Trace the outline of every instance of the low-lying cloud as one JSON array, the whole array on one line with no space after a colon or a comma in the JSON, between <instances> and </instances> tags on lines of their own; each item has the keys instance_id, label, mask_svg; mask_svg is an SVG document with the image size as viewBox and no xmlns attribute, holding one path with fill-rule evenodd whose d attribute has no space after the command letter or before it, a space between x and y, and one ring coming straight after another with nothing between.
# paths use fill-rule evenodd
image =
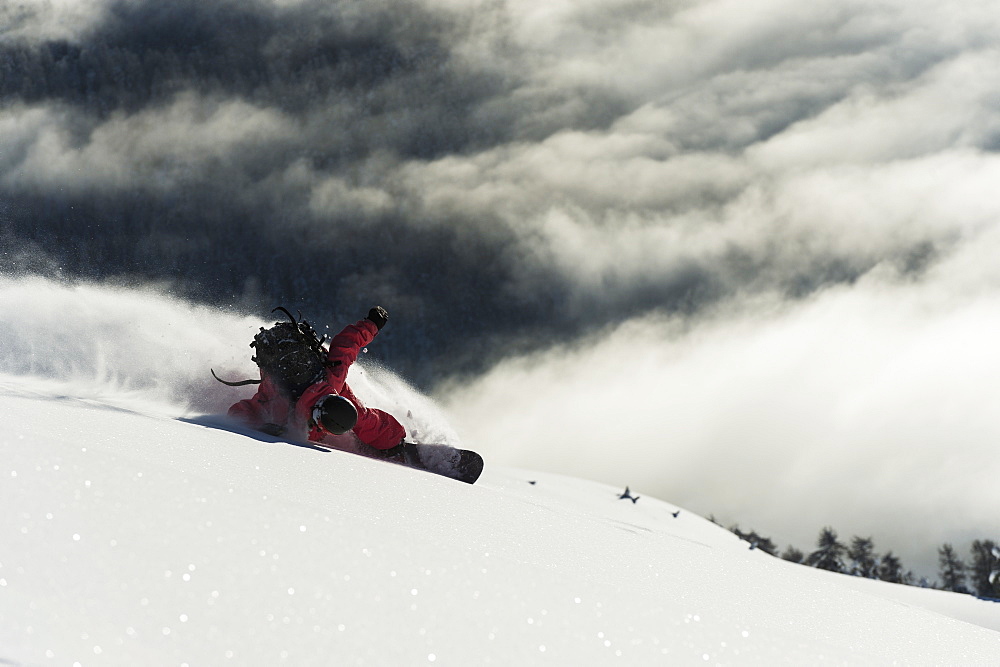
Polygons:
<instances>
[{"instance_id":1,"label":"low-lying cloud","mask_svg":"<svg viewBox=\"0 0 1000 667\"><path fill-rule=\"evenodd\" d=\"M459 432L495 462L583 476L665 498L706 516L772 536L781 548L791 544L809 551L821 526L834 526L843 537L873 535L880 550L893 550L922 576L936 572L936 546L945 541L963 545L1000 531L995 510L1000 499L995 483L1000 425L993 415L1000 400L994 377L1000 358L994 339L1000 323L1000 298L994 293L970 293L956 299L955 293L868 277L852 288L834 288L789 308L769 299L720 312L693 326L681 319L654 317L635 319L590 343L507 360L475 382L454 387L440 395Z\"/></svg>"}]
</instances>

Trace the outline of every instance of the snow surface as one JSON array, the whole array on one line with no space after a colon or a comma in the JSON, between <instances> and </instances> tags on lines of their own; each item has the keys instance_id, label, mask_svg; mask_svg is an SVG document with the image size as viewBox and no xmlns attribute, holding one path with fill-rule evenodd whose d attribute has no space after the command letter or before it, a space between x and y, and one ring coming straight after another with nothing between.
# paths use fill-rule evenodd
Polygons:
<instances>
[{"instance_id":1,"label":"snow surface","mask_svg":"<svg viewBox=\"0 0 1000 667\"><path fill-rule=\"evenodd\" d=\"M341 665L996 664L1000 658L1000 605L968 596L899 586L817 571L768 556L712 523L633 488L639 502L618 499L623 490L579 479L490 466L474 486L352 455L254 439L201 418L178 418L152 404L128 407L53 391L51 385L10 376L0 379L0 402L7 426L0 438L0 661L0 665Z\"/></svg>"}]
</instances>

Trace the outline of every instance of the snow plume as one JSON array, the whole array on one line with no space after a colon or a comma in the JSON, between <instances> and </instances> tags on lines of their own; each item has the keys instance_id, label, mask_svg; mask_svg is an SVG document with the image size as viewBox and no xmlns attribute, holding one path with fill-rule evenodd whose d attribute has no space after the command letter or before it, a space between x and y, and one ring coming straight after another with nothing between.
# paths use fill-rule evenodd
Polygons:
<instances>
[{"instance_id":1,"label":"snow plume","mask_svg":"<svg viewBox=\"0 0 1000 667\"><path fill-rule=\"evenodd\" d=\"M222 374L234 369L257 377L245 341L251 340L258 324L255 319L188 304L159 289L114 287L95 284L58 282L39 278L0 278L0 301L4 304L0 326L0 372L10 381L18 378L18 386L66 396L180 414L190 409L206 411L224 410L228 399L208 371L211 366Z\"/></svg>"},{"instance_id":2,"label":"snow plume","mask_svg":"<svg viewBox=\"0 0 1000 667\"><path fill-rule=\"evenodd\" d=\"M391 370L378 363L366 363L363 356L359 363L352 367L349 376L350 388L368 405L382 409L393 415L406 427L408 440L413 442L447 444L457 447L463 446L459 435L452 426L446 412L432 399L412 386Z\"/></svg>"},{"instance_id":3,"label":"snow plume","mask_svg":"<svg viewBox=\"0 0 1000 667\"><path fill-rule=\"evenodd\" d=\"M5 392L54 395L169 416L225 412L234 401L251 396L254 387L229 388L212 379L210 369L227 379L258 378L249 343L260 326L270 323L234 312L194 305L170 295L166 289L151 287L116 287L96 284L58 282L44 279L0 277L0 303L4 304L0 326L0 386ZM411 435L420 436L422 442L458 443L458 439L435 404L390 371L373 364L368 367L363 358L349 371L352 388L367 404L387 410L401 419Z\"/></svg>"}]
</instances>

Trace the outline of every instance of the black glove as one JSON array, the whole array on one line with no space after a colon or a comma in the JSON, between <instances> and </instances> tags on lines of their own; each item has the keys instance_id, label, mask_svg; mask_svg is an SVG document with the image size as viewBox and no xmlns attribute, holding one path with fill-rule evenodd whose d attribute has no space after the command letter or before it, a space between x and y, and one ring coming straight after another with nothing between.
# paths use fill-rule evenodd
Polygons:
<instances>
[{"instance_id":1,"label":"black glove","mask_svg":"<svg viewBox=\"0 0 1000 667\"><path fill-rule=\"evenodd\" d=\"M376 306L371 308L367 316L367 319L373 322L380 331L385 325L388 318L388 313L382 306Z\"/></svg>"}]
</instances>

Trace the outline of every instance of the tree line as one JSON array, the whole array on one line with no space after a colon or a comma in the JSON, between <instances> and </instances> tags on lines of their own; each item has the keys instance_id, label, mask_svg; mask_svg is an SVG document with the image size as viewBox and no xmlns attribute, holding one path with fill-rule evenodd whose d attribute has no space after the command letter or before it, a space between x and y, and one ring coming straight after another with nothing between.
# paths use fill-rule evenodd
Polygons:
<instances>
[{"instance_id":1,"label":"tree line","mask_svg":"<svg viewBox=\"0 0 1000 667\"><path fill-rule=\"evenodd\" d=\"M1000 545L989 539L973 540L967 559L963 558L952 544L945 543L938 548L939 580L933 581L916 577L891 550L881 554L877 552L873 537L854 536L847 542L842 541L832 527L825 527L819 532L814 550L806 552L790 545L781 552L772 540L753 531L744 532L735 524L728 529L755 548L787 561L833 572L900 584L920 586L996 599L1000 599Z\"/></svg>"}]
</instances>

